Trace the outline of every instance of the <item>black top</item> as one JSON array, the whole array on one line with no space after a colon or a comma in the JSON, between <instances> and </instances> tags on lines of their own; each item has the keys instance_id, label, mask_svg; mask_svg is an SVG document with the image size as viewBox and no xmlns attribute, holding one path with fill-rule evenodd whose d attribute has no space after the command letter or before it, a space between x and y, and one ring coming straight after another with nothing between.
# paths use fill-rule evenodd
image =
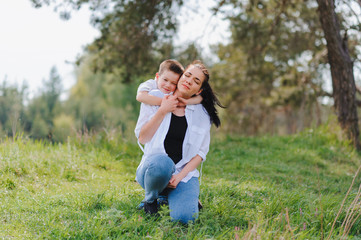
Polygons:
<instances>
[{"instance_id":1,"label":"black top","mask_svg":"<svg viewBox=\"0 0 361 240\"><path fill-rule=\"evenodd\" d=\"M185 135L187 128L187 122L185 116L180 116L182 117L177 116L172 113L171 121L168 132L164 141L164 144L165 150L168 155L174 162L176 165L182 158L182 148Z\"/></svg>"}]
</instances>

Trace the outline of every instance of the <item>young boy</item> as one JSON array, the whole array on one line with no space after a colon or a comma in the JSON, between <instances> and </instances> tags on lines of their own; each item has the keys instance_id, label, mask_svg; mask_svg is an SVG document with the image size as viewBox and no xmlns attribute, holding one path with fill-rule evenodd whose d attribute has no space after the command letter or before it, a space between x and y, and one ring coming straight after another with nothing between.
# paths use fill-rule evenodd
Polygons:
<instances>
[{"instance_id":1,"label":"young boy","mask_svg":"<svg viewBox=\"0 0 361 240\"><path fill-rule=\"evenodd\" d=\"M183 66L177 61L172 59L164 60L160 65L159 70L156 74L156 77L140 84L138 88L137 93L136 100L143 103L151 105L161 105L162 98L159 96L154 96L149 94L149 92L156 89L160 90L164 94L172 94L176 88L178 81L184 70ZM188 100L182 98L178 98L180 105L186 105L197 104L201 103L202 99L201 95L198 95Z\"/></svg>"},{"instance_id":2,"label":"young boy","mask_svg":"<svg viewBox=\"0 0 361 240\"><path fill-rule=\"evenodd\" d=\"M177 86L179 78L180 78L184 71L183 67L177 60L169 59L162 62L156 75L155 79L151 79L144 82L139 85L137 92L136 100L143 103L150 105L161 105L162 99L163 94L172 94L175 90ZM198 104L202 102L203 98L199 95L187 100L179 97L179 105L185 105ZM159 195L158 200L158 204L167 204L167 188L161 193ZM145 206L143 201L137 206L140 211ZM158 91L153 91L154 90L158 90L162 93L157 94ZM149 94L152 90L154 95ZM200 202L198 207L202 208L201 207Z\"/></svg>"}]
</instances>

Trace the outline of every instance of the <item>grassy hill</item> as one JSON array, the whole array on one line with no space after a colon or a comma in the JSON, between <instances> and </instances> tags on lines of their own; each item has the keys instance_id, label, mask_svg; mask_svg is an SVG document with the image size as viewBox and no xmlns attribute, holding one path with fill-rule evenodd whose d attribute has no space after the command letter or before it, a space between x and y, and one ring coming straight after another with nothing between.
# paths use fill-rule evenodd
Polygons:
<instances>
[{"instance_id":1,"label":"grassy hill","mask_svg":"<svg viewBox=\"0 0 361 240\"><path fill-rule=\"evenodd\" d=\"M212 141L211 149L203 166L203 172L200 197L204 206L197 221L187 227L170 221L167 208L162 208L160 220L156 221L135 208L143 197L143 189L134 181L136 168L141 158L141 152L136 144L124 141L120 138L111 138L101 135L79 139L70 139L68 143L55 145L23 139L11 140L3 140L0 145L0 238L5 239L201 239L279 239L326 239L361 161L358 153L341 141L335 132L326 126L313 131L309 130L297 135L282 137L227 137ZM340 238L345 228L343 222L347 217L347 210L357 195L361 179L358 175L334 227L331 239ZM353 239L361 239L361 220L355 218L360 211L360 199L353 204L357 209L353 213L354 218L348 221L353 227L349 229L348 238Z\"/></svg>"}]
</instances>

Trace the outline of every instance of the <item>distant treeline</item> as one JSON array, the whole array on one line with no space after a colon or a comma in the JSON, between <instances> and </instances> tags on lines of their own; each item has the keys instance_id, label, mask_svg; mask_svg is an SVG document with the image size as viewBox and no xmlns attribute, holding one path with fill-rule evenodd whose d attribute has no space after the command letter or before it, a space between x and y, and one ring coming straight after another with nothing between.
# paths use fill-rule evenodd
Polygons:
<instances>
[{"instance_id":1,"label":"distant treeline","mask_svg":"<svg viewBox=\"0 0 361 240\"><path fill-rule=\"evenodd\" d=\"M61 78L54 66L51 70L48 79L43 81L42 90L30 98L27 86L9 85L5 79L0 86L0 129L1 137L9 137L22 135L34 139L44 139L54 142L62 142L67 140L68 136L80 136L100 133L121 135L125 138L131 139L138 114L140 104L135 100L136 90L139 83L154 76L154 74L149 74L131 83L122 83L113 74L105 73L93 73L86 64L81 64L77 72L77 82L67 93L63 92ZM239 102L229 100L227 109L221 109L222 126L221 131L225 133L234 133L250 135L266 133L275 134L287 134L296 132L310 126L319 124L328 117L330 106L323 106L317 102L306 102L297 108L293 108L288 104L277 106L272 110L253 105L244 106ZM65 99L59 99L62 94L66 95ZM224 101L223 93L219 98ZM242 115L241 121L237 118Z\"/></svg>"},{"instance_id":2,"label":"distant treeline","mask_svg":"<svg viewBox=\"0 0 361 240\"><path fill-rule=\"evenodd\" d=\"M10 85L5 80L0 86L0 131L2 137L11 136L17 136L21 135L35 139L46 139L53 142L66 141L68 136L85 135L83 134L91 135L100 131L105 132L117 131L117 134L128 136L132 134L135 124L139 107L135 100L135 95L136 87L131 84L123 84L114 80L110 75L102 74L93 74L84 67L79 72L77 84L72 87L65 100L60 99L61 94L63 93L61 79L55 67L52 68L48 79L44 81L40 92L31 98L29 96L27 85L20 86Z\"/></svg>"}]
</instances>

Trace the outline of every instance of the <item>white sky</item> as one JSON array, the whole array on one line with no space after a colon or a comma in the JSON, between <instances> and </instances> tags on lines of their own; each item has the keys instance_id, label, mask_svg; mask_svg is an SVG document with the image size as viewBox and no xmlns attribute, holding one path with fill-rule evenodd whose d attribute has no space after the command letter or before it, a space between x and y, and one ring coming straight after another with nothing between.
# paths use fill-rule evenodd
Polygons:
<instances>
[{"instance_id":1,"label":"white sky","mask_svg":"<svg viewBox=\"0 0 361 240\"><path fill-rule=\"evenodd\" d=\"M65 61L74 62L77 55L82 52L82 47L89 43L98 35L98 31L89 24L90 13L85 9L78 12L68 21L60 20L58 13L54 12L52 7L43 7L39 9L33 8L29 0L0 0L0 82L4 81L6 75L9 83L17 82L19 84L26 80L32 93L37 92L37 88L41 87L43 79L48 79L51 67L56 66L63 81L64 88L67 89L75 83L72 64L67 63Z\"/></svg>"},{"instance_id":2,"label":"white sky","mask_svg":"<svg viewBox=\"0 0 361 240\"><path fill-rule=\"evenodd\" d=\"M6 78L8 83L17 83L20 85L25 79L30 88L30 95L35 94L42 85L43 80L48 78L52 66L56 66L63 81L64 90L67 90L75 83L74 68L72 64L83 51L83 47L87 44L91 43L100 33L90 25L90 13L87 8L83 8L79 11L73 13L71 19L67 21L61 20L58 13L53 11L53 6L48 7L44 6L38 9L33 8L29 0L0 0L0 83ZM226 23L221 23L208 12L198 9L201 7L206 9L211 5L207 4L202 4L197 0L193 0L187 4L197 3L197 11L192 10L190 4L185 10L180 13L180 19L186 19L181 21L180 30L177 42L186 41L195 41L199 44L206 46L210 43L214 43L218 41L224 41L229 35L226 30L228 28ZM211 18L211 26L205 27Z\"/></svg>"}]
</instances>

